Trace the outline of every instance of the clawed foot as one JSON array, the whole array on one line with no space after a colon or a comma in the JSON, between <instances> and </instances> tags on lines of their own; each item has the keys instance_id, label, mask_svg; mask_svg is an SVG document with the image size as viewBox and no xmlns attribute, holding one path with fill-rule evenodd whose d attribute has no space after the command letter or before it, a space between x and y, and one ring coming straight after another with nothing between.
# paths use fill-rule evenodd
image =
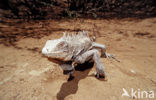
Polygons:
<instances>
[{"instance_id":1,"label":"clawed foot","mask_svg":"<svg viewBox=\"0 0 156 100\"><path fill-rule=\"evenodd\" d=\"M106 81L107 79L105 74L100 74L96 72L95 71L95 76L97 79L104 78Z\"/></svg>"},{"instance_id":2,"label":"clawed foot","mask_svg":"<svg viewBox=\"0 0 156 100\"><path fill-rule=\"evenodd\" d=\"M113 58L115 57L111 54L107 53L105 53L101 54L101 57L104 58Z\"/></svg>"},{"instance_id":3,"label":"clawed foot","mask_svg":"<svg viewBox=\"0 0 156 100\"><path fill-rule=\"evenodd\" d=\"M103 58L107 58L107 57L106 53L102 53L104 54L101 54L102 59Z\"/></svg>"},{"instance_id":4,"label":"clawed foot","mask_svg":"<svg viewBox=\"0 0 156 100\"><path fill-rule=\"evenodd\" d=\"M101 57L106 58L111 58L117 61L118 62L119 62L121 61L117 59L114 55L107 53L103 53L101 56Z\"/></svg>"}]
</instances>

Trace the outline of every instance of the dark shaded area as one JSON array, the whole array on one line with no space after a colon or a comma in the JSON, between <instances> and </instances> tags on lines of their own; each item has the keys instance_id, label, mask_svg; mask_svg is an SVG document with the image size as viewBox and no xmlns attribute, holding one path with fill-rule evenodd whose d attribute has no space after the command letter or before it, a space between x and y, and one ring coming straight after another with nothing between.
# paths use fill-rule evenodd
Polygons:
<instances>
[{"instance_id":1,"label":"dark shaded area","mask_svg":"<svg viewBox=\"0 0 156 100\"><path fill-rule=\"evenodd\" d=\"M45 3L51 3L51 0L1 0L0 4L0 8L6 11L6 10L10 11L10 13L3 15L6 17L12 18L11 17L15 18L30 19L44 19L44 16L48 15L47 14L47 10L45 9L46 5Z\"/></svg>"},{"instance_id":2,"label":"dark shaded area","mask_svg":"<svg viewBox=\"0 0 156 100\"><path fill-rule=\"evenodd\" d=\"M62 18L66 17L71 18L77 17L94 18L125 18L129 17L138 18L142 18L155 17L156 15L156 1L154 0L1 0L0 3L0 8L4 10L0 10L1 15L0 13L1 18L3 16L11 18L30 19L47 19Z\"/></svg>"},{"instance_id":3,"label":"dark shaded area","mask_svg":"<svg viewBox=\"0 0 156 100\"><path fill-rule=\"evenodd\" d=\"M78 31L81 29L69 29L57 27L53 27L49 26L52 25L47 21L41 20L43 21L35 21L27 22L16 19L17 20L7 19L9 20L5 19L1 19L3 20L0 20L0 44L2 44L6 46L11 46L16 48L17 49L23 49L20 47L18 47L16 43L20 40L22 39L29 38L40 39L45 36L48 36L56 32L60 32L61 33L65 31L71 32L72 31ZM39 48L35 47L33 48L26 48L27 50L35 52L36 51L40 52L39 51Z\"/></svg>"},{"instance_id":4,"label":"dark shaded area","mask_svg":"<svg viewBox=\"0 0 156 100\"><path fill-rule=\"evenodd\" d=\"M135 37L144 38L145 37L150 38L154 38L155 36L148 32L138 32L133 35Z\"/></svg>"},{"instance_id":5,"label":"dark shaded area","mask_svg":"<svg viewBox=\"0 0 156 100\"><path fill-rule=\"evenodd\" d=\"M88 74L93 66L95 64L92 62L85 62L87 63L77 65L75 68L76 72L75 70L74 75L75 78L71 77L72 78L69 82L69 79L67 82L63 83L61 87L59 92L57 94L57 100L64 100L65 98L66 97L71 94L75 94L77 92L78 88L78 84L80 80L85 78L89 75Z\"/></svg>"}]
</instances>

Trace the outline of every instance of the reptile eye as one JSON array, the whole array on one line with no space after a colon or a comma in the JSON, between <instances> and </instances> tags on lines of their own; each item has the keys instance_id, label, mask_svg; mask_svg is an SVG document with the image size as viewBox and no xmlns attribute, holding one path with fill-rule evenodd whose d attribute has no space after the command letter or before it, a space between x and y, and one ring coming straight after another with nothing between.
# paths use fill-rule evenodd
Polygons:
<instances>
[{"instance_id":1,"label":"reptile eye","mask_svg":"<svg viewBox=\"0 0 156 100\"><path fill-rule=\"evenodd\" d=\"M62 43L60 43L59 42L58 47L63 47L64 45L63 41Z\"/></svg>"},{"instance_id":2,"label":"reptile eye","mask_svg":"<svg viewBox=\"0 0 156 100\"><path fill-rule=\"evenodd\" d=\"M61 42L56 46L60 48L61 48L65 46L66 44L67 43L63 41Z\"/></svg>"}]
</instances>

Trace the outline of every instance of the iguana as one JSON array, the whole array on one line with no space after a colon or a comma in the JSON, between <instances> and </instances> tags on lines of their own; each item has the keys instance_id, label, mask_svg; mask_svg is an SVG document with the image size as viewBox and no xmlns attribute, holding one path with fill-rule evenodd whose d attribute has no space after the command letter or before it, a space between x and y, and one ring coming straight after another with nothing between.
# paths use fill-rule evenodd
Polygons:
<instances>
[{"instance_id":1,"label":"iguana","mask_svg":"<svg viewBox=\"0 0 156 100\"><path fill-rule=\"evenodd\" d=\"M100 76L105 77L106 75L106 71L105 73L104 67L101 60L100 61L99 48L101 51L101 57L107 58L113 58L117 60L118 61L114 56L108 53L106 53L106 46L102 44L95 43L88 35L88 32L86 31L81 31L77 33L79 34L66 35L65 31L64 34L61 38L53 40L48 40L42 50L42 54L43 54L47 57L51 58L58 59L64 62L64 63L59 66L63 69L63 70L65 74L67 74L71 76L74 70L74 65L77 64L82 64L91 59L95 62L96 66L96 72L95 74L98 79Z\"/></svg>"}]
</instances>

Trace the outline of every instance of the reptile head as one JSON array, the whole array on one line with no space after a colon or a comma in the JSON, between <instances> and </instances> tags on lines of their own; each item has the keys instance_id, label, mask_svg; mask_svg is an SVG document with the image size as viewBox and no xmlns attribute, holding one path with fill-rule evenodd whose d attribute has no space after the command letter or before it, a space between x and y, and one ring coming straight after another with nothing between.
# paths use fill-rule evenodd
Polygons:
<instances>
[{"instance_id":1,"label":"reptile head","mask_svg":"<svg viewBox=\"0 0 156 100\"><path fill-rule=\"evenodd\" d=\"M48 40L45 45L43 49L42 50L42 54L43 54L48 57L52 58L56 58L60 59L64 57L66 55L64 55L66 51L67 53L68 46L66 42L62 39L57 39L55 40Z\"/></svg>"}]
</instances>

